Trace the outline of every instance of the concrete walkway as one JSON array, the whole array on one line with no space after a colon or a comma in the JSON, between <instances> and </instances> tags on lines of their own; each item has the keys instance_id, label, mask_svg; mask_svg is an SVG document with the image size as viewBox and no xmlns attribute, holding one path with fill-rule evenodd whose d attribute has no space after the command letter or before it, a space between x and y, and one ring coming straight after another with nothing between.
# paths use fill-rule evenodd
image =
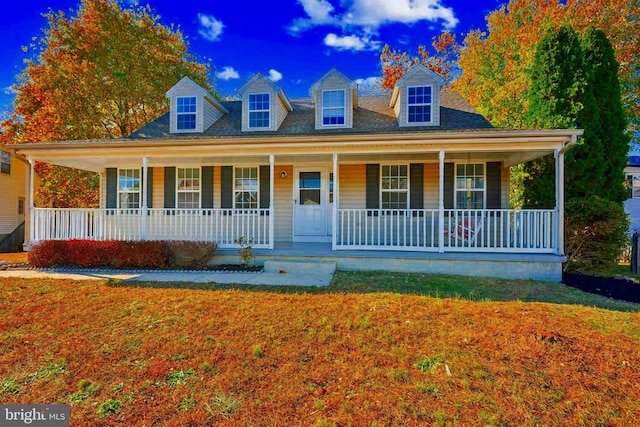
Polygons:
<instances>
[{"instance_id":1,"label":"concrete walkway","mask_svg":"<svg viewBox=\"0 0 640 427\"><path fill-rule=\"evenodd\" d=\"M126 281L188 282L205 283L267 285L296 286L329 286L333 277L333 272L323 271L309 271L305 268L302 272L291 272L283 270L267 271L256 273L234 273L203 271L130 271L94 270L12 270L0 271L0 278L6 278L10 277L21 278L59 279L76 280L93 280L116 279Z\"/></svg>"}]
</instances>

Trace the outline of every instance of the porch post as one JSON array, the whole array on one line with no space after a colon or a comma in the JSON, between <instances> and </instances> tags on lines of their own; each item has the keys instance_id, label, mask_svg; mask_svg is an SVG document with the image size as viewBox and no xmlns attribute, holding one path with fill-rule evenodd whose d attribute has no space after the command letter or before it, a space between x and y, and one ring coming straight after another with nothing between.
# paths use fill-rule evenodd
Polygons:
<instances>
[{"instance_id":1,"label":"porch post","mask_svg":"<svg viewBox=\"0 0 640 427\"><path fill-rule=\"evenodd\" d=\"M269 155L270 167L270 191L269 214L269 249L274 249L275 238L274 233L275 229L274 206L274 187L275 157L273 154Z\"/></svg>"},{"instance_id":2,"label":"porch post","mask_svg":"<svg viewBox=\"0 0 640 427\"><path fill-rule=\"evenodd\" d=\"M444 252L444 188L444 164L445 152L441 150L439 154L439 213L438 230L439 254Z\"/></svg>"},{"instance_id":3,"label":"porch post","mask_svg":"<svg viewBox=\"0 0 640 427\"><path fill-rule=\"evenodd\" d=\"M29 167L27 170L27 179L25 193L26 197L25 210L25 229L23 245L23 249L27 249L30 244L30 242L33 238L32 231L34 230L33 226L34 214L34 162L32 158L28 158Z\"/></svg>"},{"instance_id":4,"label":"porch post","mask_svg":"<svg viewBox=\"0 0 640 427\"><path fill-rule=\"evenodd\" d=\"M556 161L556 200L557 222L557 254L563 257L564 253L564 154L562 150L556 149L554 154Z\"/></svg>"},{"instance_id":5,"label":"porch post","mask_svg":"<svg viewBox=\"0 0 640 427\"><path fill-rule=\"evenodd\" d=\"M143 165L142 174L142 183L143 181L142 195L141 199L142 201L140 221L141 221L141 240L147 240L147 224L148 204L147 197L148 175L148 157L143 157L142 161Z\"/></svg>"},{"instance_id":6,"label":"porch post","mask_svg":"<svg viewBox=\"0 0 640 427\"><path fill-rule=\"evenodd\" d=\"M332 214L332 250L335 251L337 247L337 219L338 217L337 212L339 200L339 187L338 164L338 154L334 152L333 157L333 174L334 190L333 192L334 196Z\"/></svg>"}]
</instances>

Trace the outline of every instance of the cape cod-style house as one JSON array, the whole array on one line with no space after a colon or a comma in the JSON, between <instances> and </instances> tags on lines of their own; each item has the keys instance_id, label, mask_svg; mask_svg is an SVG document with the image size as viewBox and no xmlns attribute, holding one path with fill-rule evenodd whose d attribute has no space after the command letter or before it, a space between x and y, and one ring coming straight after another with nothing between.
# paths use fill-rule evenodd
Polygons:
<instances>
[{"instance_id":1,"label":"cape cod-style house","mask_svg":"<svg viewBox=\"0 0 640 427\"><path fill-rule=\"evenodd\" d=\"M129 136L115 140L93 140L15 145L15 149L32 162L41 161L99 172L102 179L100 209L59 209L37 208L29 201L28 243L45 239L182 239L216 241L222 250L215 257L221 260L239 237L252 243L256 253L264 259L271 257L291 258L311 256L317 259L337 261L339 269L398 270L560 280L563 257L563 157L582 130L511 130L494 128L457 93L442 91L443 78L419 64L398 81L391 95L360 96L356 82L334 68L313 83L311 98L289 99L282 88L259 72L239 89L241 100L220 102L186 76L167 92L170 111ZM548 154L556 155L556 208L542 210L509 209L509 167Z\"/></svg>"},{"instance_id":2,"label":"cape cod-style house","mask_svg":"<svg viewBox=\"0 0 640 427\"><path fill-rule=\"evenodd\" d=\"M27 175L28 165L25 160L13 154L9 148L0 145L0 253L5 252L13 252L21 248L24 238L24 228L26 207Z\"/></svg>"}]
</instances>

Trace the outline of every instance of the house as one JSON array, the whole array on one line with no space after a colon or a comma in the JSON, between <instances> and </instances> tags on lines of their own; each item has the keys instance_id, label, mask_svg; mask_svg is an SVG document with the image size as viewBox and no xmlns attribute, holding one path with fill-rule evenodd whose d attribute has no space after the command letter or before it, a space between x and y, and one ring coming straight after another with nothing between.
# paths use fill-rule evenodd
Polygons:
<instances>
[{"instance_id":1,"label":"house","mask_svg":"<svg viewBox=\"0 0 640 427\"><path fill-rule=\"evenodd\" d=\"M220 102L186 76L167 92L170 111L129 136L115 140L89 140L17 145L16 150L31 161L42 161L101 173L101 209L65 209L31 208L28 240L81 238L92 239L180 239L216 241L221 249L215 259L222 261L240 236L251 242L260 259L309 257L336 261L339 268L438 272L560 281L563 255L563 187L564 153L573 145L582 130L523 130L495 129L457 93L442 91L443 78L419 64L400 79L390 95L361 96L356 83L337 69L330 70L311 86L312 98L290 99L278 85L258 72L239 89L241 100ZM509 167L548 154L555 154L557 169L556 208L542 210L509 209Z\"/></svg>"},{"instance_id":2,"label":"house","mask_svg":"<svg viewBox=\"0 0 640 427\"><path fill-rule=\"evenodd\" d=\"M625 169L625 173L629 187L629 198L624 203L625 212L629 215L630 225L630 231L640 230L640 152L634 152L636 151L628 153L628 164Z\"/></svg>"},{"instance_id":3,"label":"house","mask_svg":"<svg viewBox=\"0 0 640 427\"><path fill-rule=\"evenodd\" d=\"M27 179L28 163L23 159L15 155L7 148L0 145L0 252L14 252L22 250L22 246L24 239L25 206L27 189Z\"/></svg>"}]
</instances>

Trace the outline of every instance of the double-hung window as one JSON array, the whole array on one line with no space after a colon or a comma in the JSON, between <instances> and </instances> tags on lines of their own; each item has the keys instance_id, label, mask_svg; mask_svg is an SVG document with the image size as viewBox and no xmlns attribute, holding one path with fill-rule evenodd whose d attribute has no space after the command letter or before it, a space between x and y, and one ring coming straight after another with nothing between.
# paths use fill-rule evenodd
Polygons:
<instances>
[{"instance_id":1,"label":"double-hung window","mask_svg":"<svg viewBox=\"0 0 640 427\"><path fill-rule=\"evenodd\" d=\"M631 175L628 175L627 179L631 187L631 197L634 198L640 198L640 174L635 174Z\"/></svg>"},{"instance_id":2,"label":"double-hung window","mask_svg":"<svg viewBox=\"0 0 640 427\"><path fill-rule=\"evenodd\" d=\"M381 165L381 209L397 210L407 209L408 205L408 190L409 186L408 171L408 165Z\"/></svg>"},{"instance_id":3,"label":"double-hung window","mask_svg":"<svg viewBox=\"0 0 640 427\"><path fill-rule=\"evenodd\" d=\"M118 169L118 193L119 209L136 209L140 208L140 196L141 190L140 169Z\"/></svg>"},{"instance_id":4,"label":"double-hung window","mask_svg":"<svg viewBox=\"0 0 640 427\"><path fill-rule=\"evenodd\" d=\"M236 167L234 171L234 193L235 209L257 209L258 207L259 188L258 169L257 167Z\"/></svg>"},{"instance_id":5,"label":"double-hung window","mask_svg":"<svg viewBox=\"0 0 640 427\"><path fill-rule=\"evenodd\" d=\"M270 93L256 93L254 94L249 94L249 128L270 128Z\"/></svg>"},{"instance_id":6,"label":"double-hung window","mask_svg":"<svg viewBox=\"0 0 640 427\"><path fill-rule=\"evenodd\" d=\"M485 182L484 171L485 171L484 164L457 164L456 169L456 209L484 209Z\"/></svg>"},{"instance_id":7,"label":"double-hung window","mask_svg":"<svg viewBox=\"0 0 640 427\"><path fill-rule=\"evenodd\" d=\"M325 126L337 126L345 124L345 90L323 90L322 105L322 124Z\"/></svg>"},{"instance_id":8,"label":"double-hung window","mask_svg":"<svg viewBox=\"0 0 640 427\"><path fill-rule=\"evenodd\" d=\"M407 89L407 123L428 123L432 122L432 86L409 86Z\"/></svg>"},{"instance_id":9,"label":"double-hung window","mask_svg":"<svg viewBox=\"0 0 640 427\"><path fill-rule=\"evenodd\" d=\"M177 168L177 208L182 209L200 209L200 168Z\"/></svg>"},{"instance_id":10,"label":"double-hung window","mask_svg":"<svg viewBox=\"0 0 640 427\"><path fill-rule=\"evenodd\" d=\"M194 95L187 97L177 97L176 100L177 130L196 130L197 99Z\"/></svg>"},{"instance_id":11,"label":"double-hung window","mask_svg":"<svg viewBox=\"0 0 640 427\"><path fill-rule=\"evenodd\" d=\"M6 174L10 174L11 172L11 157L10 153L4 151L0 151L0 173Z\"/></svg>"}]
</instances>

